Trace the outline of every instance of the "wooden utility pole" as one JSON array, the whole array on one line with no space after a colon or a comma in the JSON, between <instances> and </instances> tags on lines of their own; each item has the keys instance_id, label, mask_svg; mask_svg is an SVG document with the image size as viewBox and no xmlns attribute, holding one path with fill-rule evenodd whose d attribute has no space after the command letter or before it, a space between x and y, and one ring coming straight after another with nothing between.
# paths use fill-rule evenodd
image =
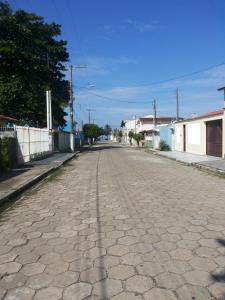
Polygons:
<instances>
[{"instance_id":1,"label":"wooden utility pole","mask_svg":"<svg viewBox=\"0 0 225 300\"><path fill-rule=\"evenodd\" d=\"M176 120L179 121L179 91L177 87L176 94Z\"/></svg>"}]
</instances>

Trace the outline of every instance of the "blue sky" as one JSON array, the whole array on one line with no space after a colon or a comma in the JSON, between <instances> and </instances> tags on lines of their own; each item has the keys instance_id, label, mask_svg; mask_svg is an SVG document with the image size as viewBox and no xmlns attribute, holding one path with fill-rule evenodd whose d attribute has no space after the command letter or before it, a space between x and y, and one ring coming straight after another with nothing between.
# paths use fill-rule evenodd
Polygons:
<instances>
[{"instance_id":1,"label":"blue sky","mask_svg":"<svg viewBox=\"0 0 225 300\"><path fill-rule=\"evenodd\" d=\"M218 109L223 106L223 95L217 91L218 86L225 85L225 64L192 76L156 85L147 85L152 83L180 76L225 62L225 0L219 0L86 0L10 0L9 2L14 9L22 8L36 13L44 17L47 22L54 21L62 25L62 38L68 40L68 48L70 55L70 64L76 65L85 64L87 69L74 69L75 103L75 118L79 123L88 121L88 108L94 109L92 116L98 124L103 125L107 122L114 127L118 127L122 119L131 118L135 115L140 116L152 113L152 100L156 98L158 115L175 115L175 91L178 87L180 91L180 114L185 117L195 114L199 114Z\"/></svg>"}]
</instances>

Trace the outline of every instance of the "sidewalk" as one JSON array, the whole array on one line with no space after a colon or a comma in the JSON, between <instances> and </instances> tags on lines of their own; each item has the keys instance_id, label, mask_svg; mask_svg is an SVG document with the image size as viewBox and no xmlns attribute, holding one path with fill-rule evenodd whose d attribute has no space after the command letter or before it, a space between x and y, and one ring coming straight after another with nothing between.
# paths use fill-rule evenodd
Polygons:
<instances>
[{"instance_id":1,"label":"sidewalk","mask_svg":"<svg viewBox=\"0 0 225 300\"><path fill-rule=\"evenodd\" d=\"M1 176L0 177L0 205L12 198L18 195L39 181L58 168L71 159L76 156L78 152L73 153L56 153L44 159L36 161L30 162Z\"/></svg>"},{"instance_id":2,"label":"sidewalk","mask_svg":"<svg viewBox=\"0 0 225 300\"><path fill-rule=\"evenodd\" d=\"M169 158L173 159L180 162L190 165L194 165L198 167L203 168L210 170L214 172L225 173L225 160L218 157L211 156L205 155L201 155L193 154L185 152L171 151L157 151L156 154Z\"/></svg>"}]
</instances>

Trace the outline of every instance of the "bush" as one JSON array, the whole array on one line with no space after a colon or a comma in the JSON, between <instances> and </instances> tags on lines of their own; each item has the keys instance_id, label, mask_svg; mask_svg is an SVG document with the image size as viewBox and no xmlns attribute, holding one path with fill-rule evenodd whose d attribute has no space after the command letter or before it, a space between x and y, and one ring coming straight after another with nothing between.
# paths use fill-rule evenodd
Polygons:
<instances>
[{"instance_id":1,"label":"bush","mask_svg":"<svg viewBox=\"0 0 225 300\"><path fill-rule=\"evenodd\" d=\"M4 138L0 138L0 170L6 170L12 168L17 164L16 145L16 139L11 137L2 137Z\"/></svg>"},{"instance_id":2,"label":"bush","mask_svg":"<svg viewBox=\"0 0 225 300\"><path fill-rule=\"evenodd\" d=\"M170 151L171 150L169 145L163 140L161 140L159 144L159 150L162 151Z\"/></svg>"}]
</instances>

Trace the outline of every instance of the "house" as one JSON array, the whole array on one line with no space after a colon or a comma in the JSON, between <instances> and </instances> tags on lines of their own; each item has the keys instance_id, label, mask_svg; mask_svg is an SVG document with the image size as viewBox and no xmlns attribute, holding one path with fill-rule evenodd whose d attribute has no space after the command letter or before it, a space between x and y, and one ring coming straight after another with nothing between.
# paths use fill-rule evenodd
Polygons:
<instances>
[{"instance_id":1,"label":"house","mask_svg":"<svg viewBox=\"0 0 225 300\"><path fill-rule=\"evenodd\" d=\"M225 109L221 109L216 111L208 113L204 115L191 118L180 121L175 124L175 150L180 151L196 154L214 156L221 157L225 158Z\"/></svg>"},{"instance_id":2,"label":"house","mask_svg":"<svg viewBox=\"0 0 225 300\"><path fill-rule=\"evenodd\" d=\"M0 115L0 126L3 126L1 127L8 125L8 124L12 124L17 122L17 119L10 117L2 115Z\"/></svg>"},{"instance_id":3,"label":"house","mask_svg":"<svg viewBox=\"0 0 225 300\"><path fill-rule=\"evenodd\" d=\"M176 118L174 117L165 117L159 116L161 117L156 117L156 122L154 122L154 116L152 115L148 115L136 119L130 120L125 120L125 125L123 128L123 138L125 143L129 143L129 131L133 131L135 133L143 133L145 136L145 140L149 142L147 143L152 146L153 140L154 138L154 143L158 145L159 141L158 134L159 136L159 129L156 127L163 124L170 124L176 120Z\"/></svg>"}]
</instances>

